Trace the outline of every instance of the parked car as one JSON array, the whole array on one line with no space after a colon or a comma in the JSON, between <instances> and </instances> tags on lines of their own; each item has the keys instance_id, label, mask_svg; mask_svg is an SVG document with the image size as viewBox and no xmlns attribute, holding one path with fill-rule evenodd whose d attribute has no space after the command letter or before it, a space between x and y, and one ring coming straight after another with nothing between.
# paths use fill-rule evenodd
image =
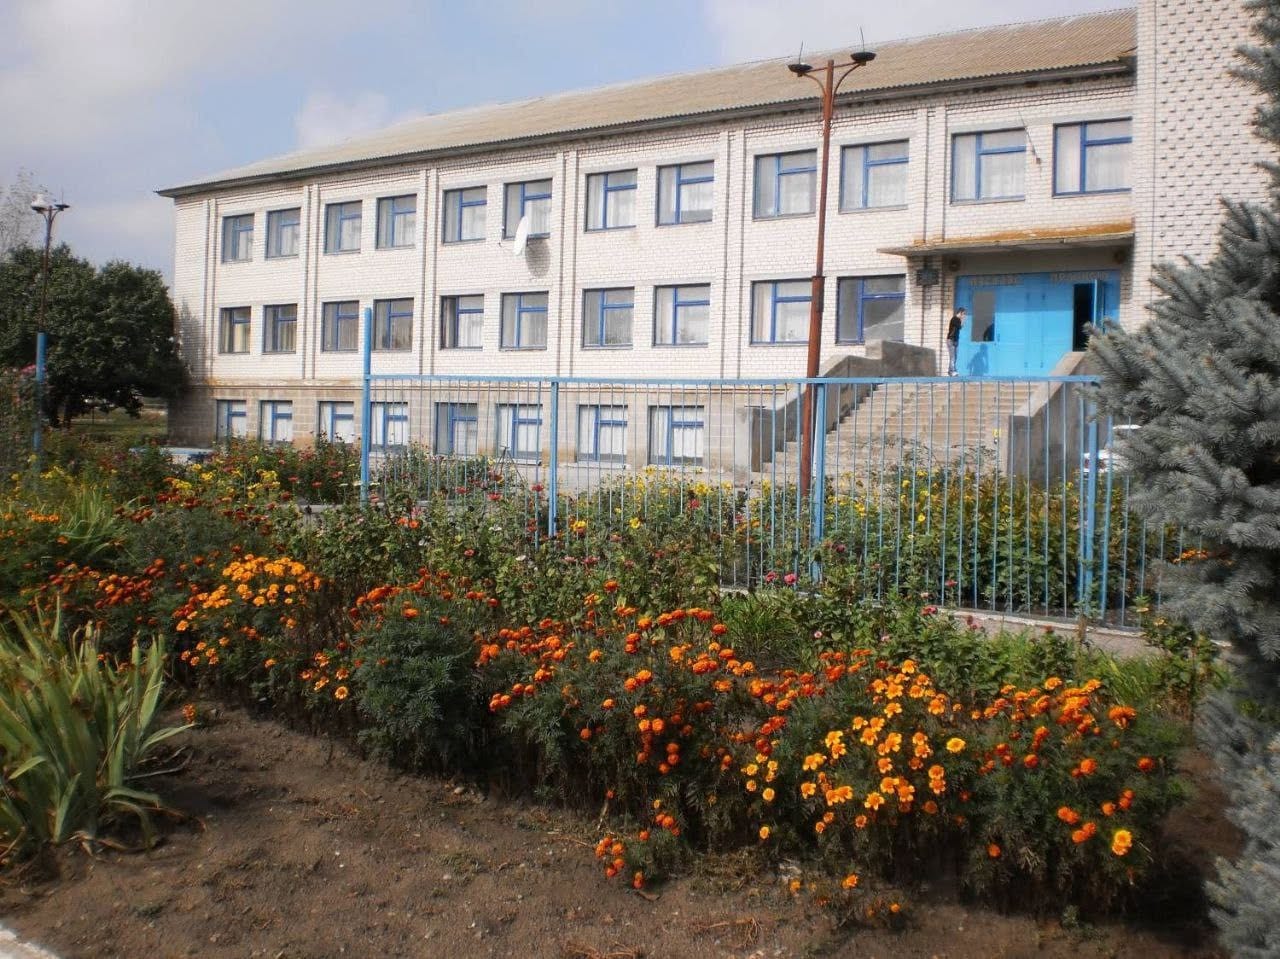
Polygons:
<instances>
[{"instance_id":1,"label":"parked car","mask_svg":"<svg viewBox=\"0 0 1280 959\"><path fill-rule=\"evenodd\" d=\"M1099 448L1096 455L1096 462L1099 476L1105 476L1108 472L1117 473L1123 472L1127 467L1127 463L1116 447L1140 429L1140 424L1114 424L1111 429L1111 436L1106 438L1104 428L1099 427ZM1094 465L1090 453L1087 449L1082 455L1081 464L1082 475L1086 478L1090 476Z\"/></svg>"}]
</instances>

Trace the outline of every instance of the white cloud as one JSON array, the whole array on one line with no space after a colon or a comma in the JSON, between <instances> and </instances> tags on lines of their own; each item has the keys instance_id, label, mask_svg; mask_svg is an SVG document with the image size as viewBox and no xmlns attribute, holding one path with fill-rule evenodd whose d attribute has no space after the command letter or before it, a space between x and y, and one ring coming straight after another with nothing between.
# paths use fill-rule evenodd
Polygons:
<instances>
[{"instance_id":1,"label":"white cloud","mask_svg":"<svg viewBox=\"0 0 1280 959\"><path fill-rule=\"evenodd\" d=\"M373 92L363 92L344 97L324 92L311 93L293 120L298 148L306 148L330 144L353 136L382 128L392 123L390 101L384 94Z\"/></svg>"},{"instance_id":2,"label":"white cloud","mask_svg":"<svg viewBox=\"0 0 1280 959\"><path fill-rule=\"evenodd\" d=\"M884 4L854 4L844 0L810 0L797 4L784 4L771 0L703 0L704 13L711 33L719 38L720 52L725 63L795 55L802 42L806 50L823 50L859 44L861 30L870 49L885 41L986 25L1055 17L1115 8L1126 4L1126 0L1007 0L995 5L986 0L913 0Z\"/></svg>"}]
</instances>

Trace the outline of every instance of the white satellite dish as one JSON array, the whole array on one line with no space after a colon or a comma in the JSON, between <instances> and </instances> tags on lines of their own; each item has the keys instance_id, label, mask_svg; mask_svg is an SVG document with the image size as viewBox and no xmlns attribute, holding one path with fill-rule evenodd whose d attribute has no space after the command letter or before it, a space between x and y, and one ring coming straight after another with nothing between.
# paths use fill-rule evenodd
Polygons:
<instances>
[{"instance_id":1,"label":"white satellite dish","mask_svg":"<svg viewBox=\"0 0 1280 959\"><path fill-rule=\"evenodd\" d=\"M513 252L515 256L520 256L524 254L528 241L530 229L529 219L526 215L521 217L516 230L514 238L514 245Z\"/></svg>"}]
</instances>

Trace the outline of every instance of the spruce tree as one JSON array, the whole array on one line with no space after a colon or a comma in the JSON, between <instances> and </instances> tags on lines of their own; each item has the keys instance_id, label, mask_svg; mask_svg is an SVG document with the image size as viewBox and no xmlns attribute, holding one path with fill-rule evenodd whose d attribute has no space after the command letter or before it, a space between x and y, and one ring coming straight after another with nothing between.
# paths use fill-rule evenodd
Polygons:
<instances>
[{"instance_id":1,"label":"spruce tree","mask_svg":"<svg viewBox=\"0 0 1280 959\"><path fill-rule=\"evenodd\" d=\"M1238 72L1266 95L1253 121L1267 153L1257 159L1271 172L1270 200L1264 204L1225 201L1217 251L1209 262L1161 266L1153 281L1162 294L1147 323L1131 335L1113 329L1093 338L1090 348L1102 378L1097 394L1100 411L1141 425L1122 446L1135 507L1152 522L1181 526L1194 550L1170 566L1164 586L1168 609L1209 637L1230 643L1238 684L1232 695L1207 704L1198 723L1201 740L1218 761L1234 805L1229 814L1243 831L1246 846L1237 862L1221 862L1210 892L1223 944L1240 957L1280 957L1280 650L1280 163L1280 0L1253 0L1256 43L1241 49L1245 64Z\"/></svg>"}]
</instances>

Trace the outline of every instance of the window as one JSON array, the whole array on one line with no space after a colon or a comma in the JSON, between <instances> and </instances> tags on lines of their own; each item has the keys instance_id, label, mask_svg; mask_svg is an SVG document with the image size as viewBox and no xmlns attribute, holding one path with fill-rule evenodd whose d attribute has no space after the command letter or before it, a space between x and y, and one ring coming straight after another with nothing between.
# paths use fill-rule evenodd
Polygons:
<instances>
[{"instance_id":1,"label":"window","mask_svg":"<svg viewBox=\"0 0 1280 959\"><path fill-rule=\"evenodd\" d=\"M839 279L837 317L837 342L860 343L872 340L903 341L905 311L904 300L905 276L848 277Z\"/></svg>"},{"instance_id":2,"label":"window","mask_svg":"<svg viewBox=\"0 0 1280 959\"><path fill-rule=\"evenodd\" d=\"M590 231L634 227L636 223L636 169L588 175L587 179L587 218L586 229Z\"/></svg>"},{"instance_id":3,"label":"window","mask_svg":"<svg viewBox=\"0 0 1280 959\"><path fill-rule=\"evenodd\" d=\"M710 284L697 285L658 287L655 291L655 320L654 345L704 345L708 343L710 304Z\"/></svg>"},{"instance_id":4,"label":"window","mask_svg":"<svg viewBox=\"0 0 1280 959\"><path fill-rule=\"evenodd\" d=\"M296 331L297 309L295 303L286 305L269 305L264 308L264 332L263 353L294 353L296 346Z\"/></svg>"},{"instance_id":5,"label":"window","mask_svg":"<svg viewBox=\"0 0 1280 959\"><path fill-rule=\"evenodd\" d=\"M478 404L472 403L438 402L436 406L435 451L439 455L474 456L478 454Z\"/></svg>"},{"instance_id":6,"label":"window","mask_svg":"<svg viewBox=\"0 0 1280 959\"><path fill-rule=\"evenodd\" d=\"M1059 195L1120 191L1131 189L1130 168L1132 137L1132 122L1128 119L1063 125L1055 128L1055 170L1054 193Z\"/></svg>"},{"instance_id":7,"label":"window","mask_svg":"<svg viewBox=\"0 0 1280 959\"><path fill-rule=\"evenodd\" d=\"M322 325L321 350L325 352L353 352L359 348L359 301L326 302L323 306Z\"/></svg>"},{"instance_id":8,"label":"window","mask_svg":"<svg viewBox=\"0 0 1280 959\"><path fill-rule=\"evenodd\" d=\"M550 235L551 215L552 181L548 179L507 184L506 189L504 236L508 238L514 237L519 223L522 217L529 216L529 237L546 237Z\"/></svg>"},{"instance_id":9,"label":"window","mask_svg":"<svg viewBox=\"0 0 1280 959\"><path fill-rule=\"evenodd\" d=\"M444 212L443 241L447 243L483 240L486 224L487 188L482 186L471 188L445 191L444 196Z\"/></svg>"},{"instance_id":10,"label":"window","mask_svg":"<svg viewBox=\"0 0 1280 959\"><path fill-rule=\"evenodd\" d=\"M547 344L547 311L548 295L544 292L503 294L500 346L505 349L545 349Z\"/></svg>"},{"instance_id":11,"label":"window","mask_svg":"<svg viewBox=\"0 0 1280 959\"><path fill-rule=\"evenodd\" d=\"M757 156L755 160L755 186L754 215L758 218L769 218L813 213L816 176L816 150L808 150L789 153Z\"/></svg>"},{"instance_id":12,"label":"window","mask_svg":"<svg viewBox=\"0 0 1280 959\"><path fill-rule=\"evenodd\" d=\"M627 411L626 405L579 405L578 410L578 461L619 463L625 462L626 452Z\"/></svg>"},{"instance_id":13,"label":"window","mask_svg":"<svg viewBox=\"0 0 1280 959\"><path fill-rule=\"evenodd\" d=\"M952 195L953 201L971 201L995 199L1021 199L1024 194L1026 139L1025 129L956 135L953 142L953 168Z\"/></svg>"},{"instance_id":14,"label":"window","mask_svg":"<svg viewBox=\"0 0 1280 959\"><path fill-rule=\"evenodd\" d=\"M649 463L659 465L701 465L703 461L705 436L704 411L703 406L654 406L649 408Z\"/></svg>"},{"instance_id":15,"label":"window","mask_svg":"<svg viewBox=\"0 0 1280 959\"><path fill-rule=\"evenodd\" d=\"M260 405L259 438L266 443L276 443L291 442L293 438L292 413L292 401L262 401Z\"/></svg>"},{"instance_id":16,"label":"window","mask_svg":"<svg viewBox=\"0 0 1280 959\"><path fill-rule=\"evenodd\" d=\"M372 350L377 351L405 351L411 349L414 302L412 298L380 300L374 302L374 324Z\"/></svg>"},{"instance_id":17,"label":"window","mask_svg":"<svg viewBox=\"0 0 1280 959\"><path fill-rule=\"evenodd\" d=\"M807 343L812 287L812 280L794 280L790 281L769 281L752 283L752 343Z\"/></svg>"},{"instance_id":18,"label":"window","mask_svg":"<svg viewBox=\"0 0 1280 959\"><path fill-rule=\"evenodd\" d=\"M252 259L253 214L223 217L223 238L222 259L223 263L248 261Z\"/></svg>"},{"instance_id":19,"label":"window","mask_svg":"<svg viewBox=\"0 0 1280 959\"><path fill-rule=\"evenodd\" d=\"M360 201L330 204L326 206L325 253L337 253L359 251L361 241L362 205Z\"/></svg>"},{"instance_id":20,"label":"window","mask_svg":"<svg viewBox=\"0 0 1280 959\"><path fill-rule=\"evenodd\" d=\"M632 341L634 290L630 288L584 290L584 303L582 341L584 348L631 347Z\"/></svg>"},{"instance_id":21,"label":"window","mask_svg":"<svg viewBox=\"0 0 1280 959\"><path fill-rule=\"evenodd\" d=\"M321 401L318 406L318 432L321 438L331 442L353 443L356 437L355 426L355 402L329 401Z\"/></svg>"},{"instance_id":22,"label":"window","mask_svg":"<svg viewBox=\"0 0 1280 959\"><path fill-rule=\"evenodd\" d=\"M840 211L850 211L862 209L905 206L907 201L908 141L900 141L844 147L841 159L841 188Z\"/></svg>"},{"instance_id":23,"label":"window","mask_svg":"<svg viewBox=\"0 0 1280 959\"><path fill-rule=\"evenodd\" d=\"M250 307L222 308L220 315L220 329L219 352L225 354L248 353L250 349Z\"/></svg>"},{"instance_id":24,"label":"window","mask_svg":"<svg viewBox=\"0 0 1280 959\"><path fill-rule=\"evenodd\" d=\"M416 195L406 195L395 197L379 198L377 206L377 232L376 247L380 249L415 246L416 206Z\"/></svg>"},{"instance_id":25,"label":"window","mask_svg":"<svg viewBox=\"0 0 1280 959\"><path fill-rule=\"evenodd\" d=\"M660 167L658 171L658 225L668 225L711 221L713 213L714 189L713 163L709 161Z\"/></svg>"},{"instance_id":26,"label":"window","mask_svg":"<svg viewBox=\"0 0 1280 959\"><path fill-rule=\"evenodd\" d=\"M467 296L446 296L441 299L441 349L482 349L483 321L484 315L482 294Z\"/></svg>"},{"instance_id":27,"label":"window","mask_svg":"<svg viewBox=\"0 0 1280 959\"><path fill-rule=\"evenodd\" d=\"M370 445L372 449L384 450L403 449L408 443L409 414L407 402L371 402L370 407Z\"/></svg>"},{"instance_id":28,"label":"window","mask_svg":"<svg viewBox=\"0 0 1280 959\"><path fill-rule=\"evenodd\" d=\"M497 407L498 421L497 443L499 454L505 453L516 459L537 461L540 457L541 406L533 404L501 404Z\"/></svg>"},{"instance_id":29,"label":"window","mask_svg":"<svg viewBox=\"0 0 1280 959\"><path fill-rule=\"evenodd\" d=\"M247 403L243 400L216 400L215 439L223 441L234 438L243 438L247 436Z\"/></svg>"},{"instance_id":30,"label":"window","mask_svg":"<svg viewBox=\"0 0 1280 959\"><path fill-rule=\"evenodd\" d=\"M300 218L300 207L284 210L270 211L267 215L267 241L266 258L294 257L299 254Z\"/></svg>"}]
</instances>

